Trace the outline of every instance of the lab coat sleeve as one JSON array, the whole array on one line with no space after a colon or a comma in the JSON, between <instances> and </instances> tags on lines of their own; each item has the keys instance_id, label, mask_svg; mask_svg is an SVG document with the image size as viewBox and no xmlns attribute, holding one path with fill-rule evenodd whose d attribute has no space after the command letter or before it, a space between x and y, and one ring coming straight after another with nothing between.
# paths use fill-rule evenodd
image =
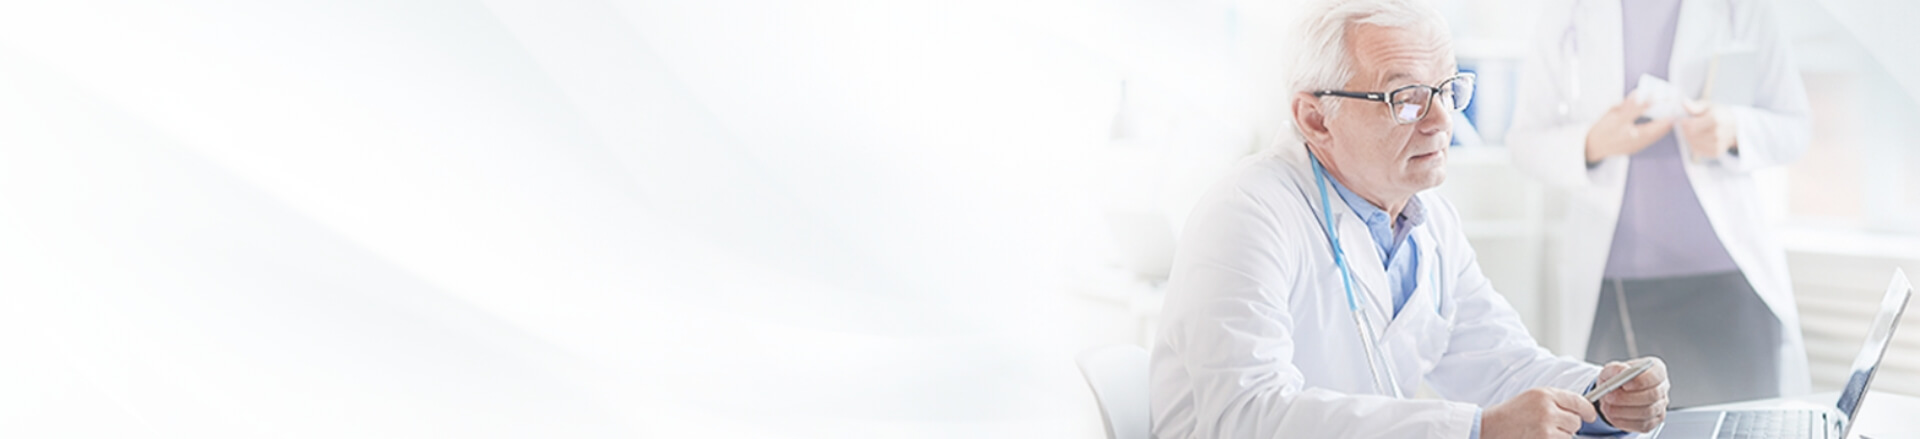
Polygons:
<instances>
[{"instance_id":1,"label":"lab coat sleeve","mask_svg":"<svg viewBox=\"0 0 1920 439\"><path fill-rule=\"evenodd\" d=\"M1441 222L1445 267L1456 306L1448 348L1436 365L1427 382L1444 398L1489 406L1501 403L1533 387L1553 387L1577 392L1585 388L1599 373L1599 367L1586 362L1554 355L1531 337L1518 314L1483 274L1464 235L1458 227L1458 215L1449 204L1435 196L1430 204L1442 207L1439 212L1448 220Z\"/></svg>"},{"instance_id":2,"label":"lab coat sleeve","mask_svg":"<svg viewBox=\"0 0 1920 439\"><path fill-rule=\"evenodd\" d=\"M1571 25L1564 23L1546 23L1544 19L1534 39L1534 44L1519 74L1513 119L1505 141L1511 153L1514 164L1524 173L1548 185L1563 188L1581 188L1596 185L1594 174L1599 167L1589 167L1585 155L1585 139L1588 129L1596 119L1589 117L1580 117L1576 103L1567 100L1576 84L1572 82L1573 54L1563 51L1561 33ZM1599 165L1604 167L1620 158L1606 158ZM1566 4L1548 7L1571 7Z\"/></svg>"},{"instance_id":3,"label":"lab coat sleeve","mask_svg":"<svg viewBox=\"0 0 1920 439\"><path fill-rule=\"evenodd\" d=\"M1178 357L1173 366L1156 361L1155 367L1183 367L1188 383L1156 382L1151 392L1155 413L1163 413L1181 387L1191 390L1192 427L1188 438L1265 438L1288 437L1341 438L1466 438L1477 410L1472 404L1434 400L1402 400L1382 396L1358 395L1307 387L1297 361L1340 361L1331 359L1295 358L1295 311L1288 305L1303 265L1297 246L1327 245L1310 239L1322 234L1311 232L1304 202L1280 207L1240 190L1216 191L1200 203L1183 234L1170 284L1159 347ZM1282 218L1274 212L1295 212L1295 217ZM1162 425L1155 425L1157 434L1165 435Z\"/></svg>"},{"instance_id":4,"label":"lab coat sleeve","mask_svg":"<svg viewBox=\"0 0 1920 439\"><path fill-rule=\"evenodd\" d=\"M1762 74L1754 98L1753 106L1726 105L1718 108L1732 111L1735 120L1737 153L1724 155L1717 161L1731 170L1747 172L1770 166L1789 164L1805 153L1810 141L1811 133L1809 104L1802 78L1791 59L1786 39L1768 5L1763 2L1757 2L1749 7Z\"/></svg>"}]
</instances>

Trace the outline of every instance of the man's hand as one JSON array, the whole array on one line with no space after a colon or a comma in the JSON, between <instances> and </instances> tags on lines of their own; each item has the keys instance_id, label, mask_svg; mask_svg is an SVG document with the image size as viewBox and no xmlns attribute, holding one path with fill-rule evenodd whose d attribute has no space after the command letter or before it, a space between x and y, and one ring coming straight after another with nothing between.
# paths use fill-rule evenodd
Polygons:
<instances>
[{"instance_id":1,"label":"man's hand","mask_svg":"<svg viewBox=\"0 0 1920 439\"><path fill-rule=\"evenodd\" d=\"M1653 367L1599 399L1600 407L1608 422L1616 428L1641 433L1649 432L1664 421L1668 404L1668 391L1670 387L1667 377L1667 369L1663 361L1656 357L1645 357L1645 361L1653 361ZM1605 365L1595 382L1603 382L1629 368L1629 363L1613 362Z\"/></svg>"},{"instance_id":2,"label":"man's hand","mask_svg":"<svg viewBox=\"0 0 1920 439\"><path fill-rule=\"evenodd\" d=\"M1719 157L1736 146L1736 126L1731 112L1716 108L1708 102L1689 102L1685 106L1690 116L1679 122L1680 134L1690 150L1695 161L1701 161Z\"/></svg>"},{"instance_id":3,"label":"man's hand","mask_svg":"<svg viewBox=\"0 0 1920 439\"><path fill-rule=\"evenodd\" d=\"M1589 130L1586 137L1585 153L1587 162L1596 163L1608 157L1619 155L1631 155L1649 146L1672 130L1675 121L1671 119L1656 120L1642 124L1636 124L1635 120L1651 106L1652 102L1640 102L1630 96L1613 107L1600 117Z\"/></svg>"},{"instance_id":4,"label":"man's hand","mask_svg":"<svg viewBox=\"0 0 1920 439\"><path fill-rule=\"evenodd\" d=\"M1552 439L1569 438L1579 430L1581 423L1595 420L1597 416L1593 406L1578 394L1566 390L1541 387L1527 390L1514 398L1484 410L1481 417L1481 431L1483 439ZM1664 376L1664 366L1661 371Z\"/></svg>"}]
</instances>

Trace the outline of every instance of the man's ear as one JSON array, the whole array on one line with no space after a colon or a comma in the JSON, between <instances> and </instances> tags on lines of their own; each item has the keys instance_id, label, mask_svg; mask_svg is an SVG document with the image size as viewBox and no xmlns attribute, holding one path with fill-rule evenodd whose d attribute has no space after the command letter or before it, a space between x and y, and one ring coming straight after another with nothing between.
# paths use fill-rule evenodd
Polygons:
<instances>
[{"instance_id":1,"label":"man's ear","mask_svg":"<svg viewBox=\"0 0 1920 439\"><path fill-rule=\"evenodd\" d=\"M1300 132L1302 139L1308 143L1318 145L1329 145L1331 138L1331 133L1326 124L1326 114L1320 98L1306 92L1297 92L1292 101L1292 112L1295 125Z\"/></svg>"}]
</instances>

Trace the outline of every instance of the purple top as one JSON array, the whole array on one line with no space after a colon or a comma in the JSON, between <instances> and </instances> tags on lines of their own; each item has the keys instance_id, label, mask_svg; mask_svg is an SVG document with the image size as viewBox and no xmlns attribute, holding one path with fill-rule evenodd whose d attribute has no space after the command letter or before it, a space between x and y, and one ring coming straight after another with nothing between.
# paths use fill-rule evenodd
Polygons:
<instances>
[{"instance_id":1,"label":"purple top","mask_svg":"<svg viewBox=\"0 0 1920 439\"><path fill-rule=\"evenodd\" d=\"M1690 184L1675 136L1670 132L1649 147L1631 156L1623 200L1604 275L1608 278L1642 279L1735 271L1737 267L1718 238ZM1622 5L1624 79L1627 92L1636 89L1642 73L1666 79L1678 19L1680 0L1623 0Z\"/></svg>"}]
</instances>

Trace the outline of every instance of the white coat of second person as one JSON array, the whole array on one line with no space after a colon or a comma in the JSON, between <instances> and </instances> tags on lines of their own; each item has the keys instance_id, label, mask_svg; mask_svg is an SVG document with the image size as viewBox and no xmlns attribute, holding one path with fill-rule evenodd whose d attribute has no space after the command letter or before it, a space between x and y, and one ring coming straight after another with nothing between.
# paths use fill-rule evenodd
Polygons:
<instances>
[{"instance_id":1,"label":"white coat of second person","mask_svg":"<svg viewBox=\"0 0 1920 439\"><path fill-rule=\"evenodd\" d=\"M1702 94L1716 54L1737 47L1754 52L1757 71L1733 73L1755 75L1752 105L1714 105L1737 141L1737 152L1719 151L1703 157L1678 128L1685 122L1667 120L1674 128L1687 186L1671 190L1694 192L1717 240L1782 328L1774 355L1733 360L1778 362L1778 382L1769 387L1772 395L1805 394L1809 385L1806 355L1784 249L1770 231L1765 204L1753 171L1792 162L1806 152L1811 134L1809 105L1801 76L1789 57L1787 41L1767 2L1752 0L1686 0L1679 3L1666 79L1691 97ZM1584 353L1587 349L1622 207L1632 161L1630 154L1618 154L1590 163L1588 135L1606 120L1633 120L1634 114L1618 115L1624 105L1622 2L1615 0L1559 0L1545 3L1535 44L1520 75L1513 126L1506 139L1517 168L1567 196L1564 221L1557 233L1563 240L1555 257L1561 308L1548 320L1556 323L1557 346L1565 352ZM1644 146L1668 131L1641 128ZM1636 130L1614 128L1603 131L1627 132Z\"/></svg>"}]
</instances>

